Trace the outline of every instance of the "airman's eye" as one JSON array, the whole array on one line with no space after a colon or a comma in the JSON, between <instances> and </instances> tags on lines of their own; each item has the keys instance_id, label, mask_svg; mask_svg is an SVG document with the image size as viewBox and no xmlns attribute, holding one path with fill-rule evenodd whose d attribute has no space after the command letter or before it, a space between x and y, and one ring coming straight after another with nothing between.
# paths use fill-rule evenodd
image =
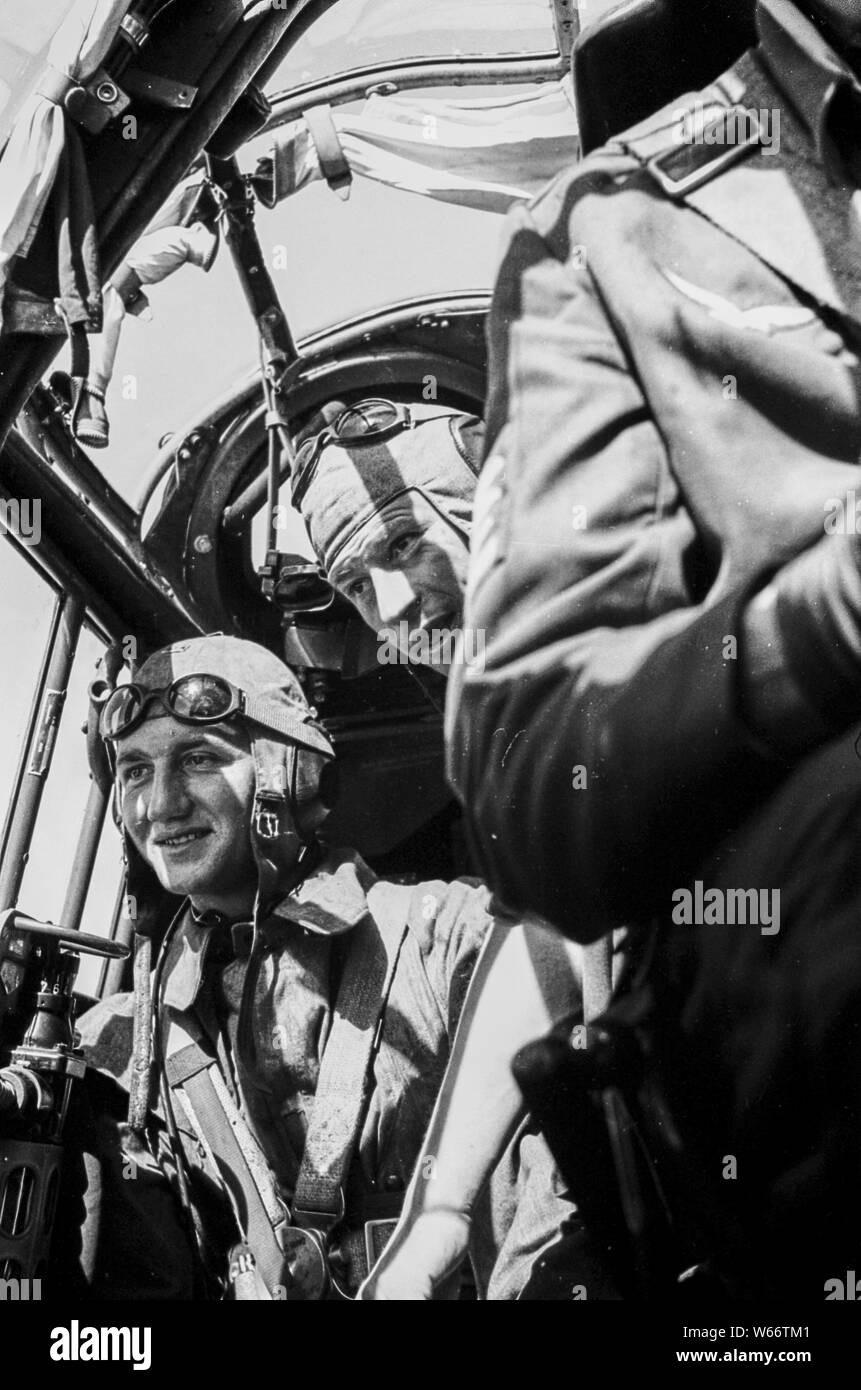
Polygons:
<instances>
[{"instance_id":1,"label":"airman's eye","mask_svg":"<svg viewBox=\"0 0 861 1390\"><path fill-rule=\"evenodd\" d=\"M410 552L416 542L421 539L421 531L409 531L401 534L390 543L388 550L389 559L396 562Z\"/></svg>"},{"instance_id":2,"label":"airman's eye","mask_svg":"<svg viewBox=\"0 0 861 1390\"><path fill-rule=\"evenodd\" d=\"M345 594L351 601L356 602L360 601L367 591L367 580L364 578L358 578L348 582L344 590Z\"/></svg>"},{"instance_id":3,"label":"airman's eye","mask_svg":"<svg viewBox=\"0 0 861 1390\"><path fill-rule=\"evenodd\" d=\"M140 764L126 767L122 769L121 777L124 785L132 785L139 784L147 773L148 769L147 765Z\"/></svg>"},{"instance_id":4,"label":"airman's eye","mask_svg":"<svg viewBox=\"0 0 861 1390\"><path fill-rule=\"evenodd\" d=\"M200 752L190 753L186 759L186 765L194 769L204 769L212 766L218 761L213 753L201 751Z\"/></svg>"}]
</instances>

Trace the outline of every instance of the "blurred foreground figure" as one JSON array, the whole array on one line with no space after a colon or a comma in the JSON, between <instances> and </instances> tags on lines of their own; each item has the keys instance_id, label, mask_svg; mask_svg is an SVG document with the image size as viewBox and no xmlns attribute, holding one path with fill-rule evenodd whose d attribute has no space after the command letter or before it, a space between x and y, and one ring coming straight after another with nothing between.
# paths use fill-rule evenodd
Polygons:
<instances>
[{"instance_id":1,"label":"blurred foreground figure","mask_svg":"<svg viewBox=\"0 0 861 1390\"><path fill-rule=\"evenodd\" d=\"M672 1148L674 1115L700 1189L687 1205L703 1212L706 1253L730 1294L785 1293L823 1297L826 1283L854 1267L861 1210L861 874L856 845L861 819L861 765L856 747L861 702L861 539L856 502L861 425L861 134L861 5L855 0L759 0L759 44L708 90L677 101L558 179L529 208L514 210L491 313L487 452L477 494L465 622L485 635L485 664L461 669L449 708L451 775L467 809L481 873L512 910L539 913L581 943L630 921L633 989L613 1007L645 1049L666 1111L661 1140Z\"/></svg>"}]
</instances>

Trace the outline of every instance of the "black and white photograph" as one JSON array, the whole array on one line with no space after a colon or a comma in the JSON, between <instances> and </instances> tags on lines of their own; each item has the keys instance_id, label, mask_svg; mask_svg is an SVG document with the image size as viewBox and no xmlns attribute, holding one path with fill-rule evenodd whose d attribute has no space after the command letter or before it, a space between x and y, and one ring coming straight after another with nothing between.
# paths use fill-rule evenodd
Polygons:
<instances>
[{"instance_id":1,"label":"black and white photograph","mask_svg":"<svg viewBox=\"0 0 861 1390\"><path fill-rule=\"evenodd\" d=\"M659 1373L690 1364L845 1366L856 1340L835 1304L861 1299L861 0L0 0L0 1336L53 1380L98 1364L160 1376L186 1346L185 1374L263 1373L309 1326L273 1309L250 1333L217 1305L239 1302L564 1301L581 1368ZM404 1369L428 1373L437 1337L405 1348ZM361 1349L362 1315L317 1360ZM552 1343L520 1336L536 1378ZM460 1374L496 1375L472 1349Z\"/></svg>"}]
</instances>

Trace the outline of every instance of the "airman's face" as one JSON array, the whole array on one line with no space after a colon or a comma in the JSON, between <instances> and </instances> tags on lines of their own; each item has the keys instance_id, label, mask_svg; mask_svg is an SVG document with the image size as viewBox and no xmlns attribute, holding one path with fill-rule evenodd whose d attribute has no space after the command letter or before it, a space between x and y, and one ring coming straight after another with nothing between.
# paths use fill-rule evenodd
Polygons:
<instances>
[{"instance_id":1,"label":"airman's face","mask_svg":"<svg viewBox=\"0 0 861 1390\"><path fill-rule=\"evenodd\" d=\"M343 548L327 577L334 587L355 605L365 622L379 633L392 629L397 634L398 645L414 659L446 674L453 644L434 642L431 633L451 632L461 626L469 556L468 541L418 492L404 494L382 507Z\"/></svg>"},{"instance_id":2,"label":"airman's face","mask_svg":"<svg viewBox=\"0 0 861 1390\"><path fill-rule=\"evenodd\" d=\"M255 792L255 769L245 728L234 721L203 727L192 727L167 716L150 719L116 742L118 794L123 823L136 849L155 872L165 890L189 898L198 910L215 909L232 917L252 911L257 877L249 833Z\"/></svg>"}]
</instances>

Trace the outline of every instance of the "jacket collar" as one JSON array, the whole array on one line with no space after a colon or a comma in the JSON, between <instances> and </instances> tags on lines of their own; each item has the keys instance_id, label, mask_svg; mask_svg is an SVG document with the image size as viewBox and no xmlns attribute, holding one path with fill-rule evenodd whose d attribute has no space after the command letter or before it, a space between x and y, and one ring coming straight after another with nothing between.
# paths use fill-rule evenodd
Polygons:
<instances>
[{"instance_id":1,"label":"jacket collar","mask_svg":"<svg viewBox=\"0 0 861 1390\"><path fill-rule=\"evenodd\" d=\"M846 94L861 105L861 83L846 62L839 56L812 22L807 19L792 0L759 0L757 14L762 56L774 80L792 105L809 136L820 164L837 180L845 177L843 156L849 153L847 134L835 120L835 100L839 94ZM859 143L853 131L852 143L856 151Z\"/></svg>"},{"instance_id":2,"label":"jacket collar","mask_svg":"<svg viewBox=\"0 0 861 1390\"><path fill-rule=\"evenodd\" d=\"M259 928L265 946L272 948L284 944L290 926L294 925L321 938L337 936L354 929L368 912L367 892L376 880L372 871L355 852L334 850L329 852L317 869L280 901ZM179 1012L190 1010L200 992L207 966L219 954L217 933L225 931L207 916L197 918L189 907L171 945L165 965L161 998L163 1004ZM237 923L232 926L233 946L236 956L248 955L251 943L250 923Z\"/></svg>"},{"instance_id":3,"label":"jacket collar","mask_svg":"<svg viewBox=\"0 0 861 1390\"><path fill-rule=\"evenodd\" d=\"M377 879L373 872L354 851L334 850L328 853L320 865L274 908L272 916L295 922L310 932L326 936L339 935L354 928L368 911L367 892Z\"/></svg>"},{"instance_id":4,"label":"jacket collar","mask_svg":"<svg viewBox=\"0 0 861 1390\"><path fill-rule=\"evenodd\" d=\"M781 142L777 154L759 153L728 168L685 196L684 201L749 249L769 267L817 303L861 325L861 275L853 249L857 228L857 188L831 139L835 96L842 91L861 103L861 89L848 68L790 0L759 0L758 19L764 38L760 48L747 54L710 91L749 109L778 108L781 112ZM818 152L826 149L833 167L830 173Z\"/></svg>"}]
</instances>

